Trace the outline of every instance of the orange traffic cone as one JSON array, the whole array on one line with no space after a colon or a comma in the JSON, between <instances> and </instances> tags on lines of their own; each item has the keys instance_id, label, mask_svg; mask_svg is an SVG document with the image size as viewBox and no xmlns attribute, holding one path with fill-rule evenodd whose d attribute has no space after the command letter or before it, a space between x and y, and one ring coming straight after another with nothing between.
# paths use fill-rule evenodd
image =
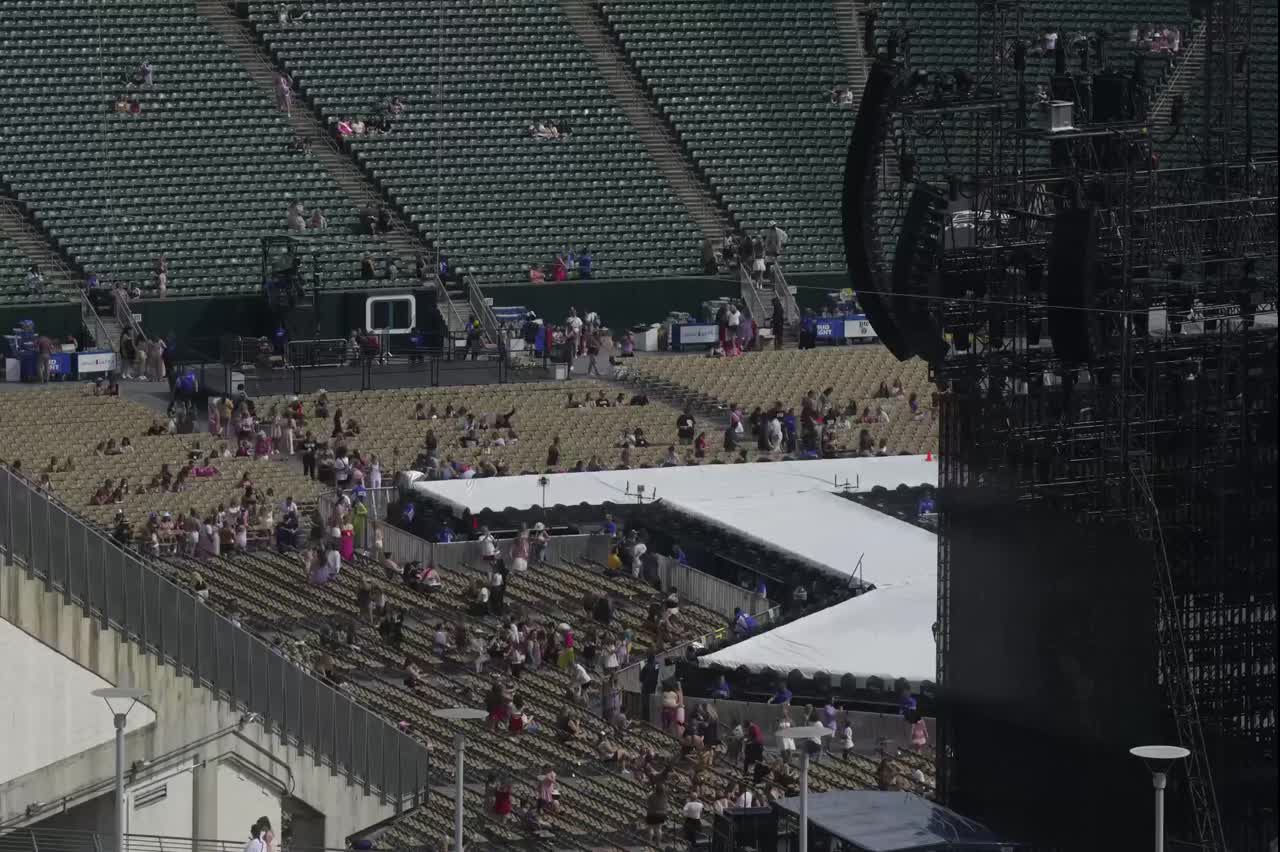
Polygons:
<instances>
[{"instance_id":1,"label":"orange traffic cone","mask_svg":"<svg viewBox=\"0 0 1280 852\"><path fill-rule=\"evenodd\" d=\"M931 451L927 451L925 462L931 462L934 460Z\"/></svg>"}]
</instances>

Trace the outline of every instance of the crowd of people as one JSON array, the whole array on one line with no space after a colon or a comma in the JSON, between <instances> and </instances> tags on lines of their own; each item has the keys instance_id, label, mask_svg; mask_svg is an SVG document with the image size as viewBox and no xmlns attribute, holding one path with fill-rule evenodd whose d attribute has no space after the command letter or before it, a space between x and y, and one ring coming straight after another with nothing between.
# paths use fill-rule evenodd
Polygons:
<instances>
[{"instance_id":1,"label":"crowd of people","mask_svg":"<svg viewBox=\"0 0 1280 852\"><path fill-rule=\"evenodd\" d=\"M526 131L528 136L533 139L543 141L562 141L568 139L572 132L570 125L563 120L555 121L540 120L528 126Z\"/></svg>"},{"instance_id":2,"label":"crowd of people","mask_svg":"<svg viewBox=\"0 0 1280 852\"><path fill-rule=\"evenodd\" d=\"M565 253L557 253L549 264L534 264L527 268L530 283L561 282L572 279L585 280L593 278L593 256L588 248L577 251L571 246Z\"/></svg>"}]
</instances>

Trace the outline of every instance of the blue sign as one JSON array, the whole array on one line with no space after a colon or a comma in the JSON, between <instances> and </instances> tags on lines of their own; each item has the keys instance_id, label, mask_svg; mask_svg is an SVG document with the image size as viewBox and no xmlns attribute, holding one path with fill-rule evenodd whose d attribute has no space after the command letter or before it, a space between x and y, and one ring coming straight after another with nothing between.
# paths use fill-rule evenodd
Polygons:
<instances>
[{"instance_id":1,"label":"blue sign","mask_svg":"<svg viewBox=\"0 0 1280 852\"><path fill-rule=\"evenodd\" d=\"M864 313L830 317L810 317L805 320L805 327L812 332L816 340L832 342L873 338L875 334Z\"/></svg>"}]
</instances>

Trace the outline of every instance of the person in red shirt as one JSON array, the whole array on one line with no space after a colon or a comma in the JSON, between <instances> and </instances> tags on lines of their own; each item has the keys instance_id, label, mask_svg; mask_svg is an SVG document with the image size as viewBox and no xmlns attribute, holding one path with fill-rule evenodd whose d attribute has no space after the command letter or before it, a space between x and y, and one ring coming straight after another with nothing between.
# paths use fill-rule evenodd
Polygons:
<instances>
[{"instance_id":1,"label":"person in red shirt","mask_svg":"<svg viewBox=\"0 0 1280 852\"><path fill-rule=\"evenodd\" d=\"M493 811L496 815L505 817L512 813L512 784L506 777L492 781L493 801Z\"/></svg>"}]
</instances>

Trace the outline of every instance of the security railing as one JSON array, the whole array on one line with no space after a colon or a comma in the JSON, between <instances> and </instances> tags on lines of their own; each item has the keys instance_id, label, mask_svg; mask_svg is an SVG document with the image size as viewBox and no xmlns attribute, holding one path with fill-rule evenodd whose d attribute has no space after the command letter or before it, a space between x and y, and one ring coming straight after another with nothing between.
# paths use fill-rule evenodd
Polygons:
<instances>
[{"instance_id":1,"label":"security railing","mask_svg":"<svg viewBox=\"0 0 1280 852\"><path fill-rule=\"evenodd\" d=\"M25 478L6 467L0 469L0 552L8 563L18 566L94 618L241 709L260 715L266 728L360 786L401 808L422 801L431 778L429 753L421 743L399 731L397 727L312 676L160 574L138 554L125 549L51 497L34 489Z\"/></svg>"},{"instance_id":2,"label":"security railing","mask_svg":"<svg viewBox=\"0 0 1280 852\"><path fill-rule=\"evenodd\" d=\"M739 264L739 271L740 296L745 304L751 317L755 318L758 324L763 325L767 323L769 315L766 310L751 272L745 265Z\"/></svg>"},{"instance_id":3,"label":"security railing","mask_svg":"<svg viewBox=\"0 0 1280 852\"><path fill-rule=\"evenodd\" d=\"M113 294L113 302L115 317L121 329L129 331L130 336L136 339L140 337L146 338L145 332L140 321L133 312L133 308L130 300L123 290L116 290Z\"/></svg>"},{"instance_id":4,"label":"security railing","mask_svg":"<svg viewBox=\"0 0 1280 852\"><path fill-rule=\"evenodd\" d=\"M486 338L496 345L500 345L500 339L503 332L496 315L486 299L475 277L468 273L464 279L467 285L469 304L474 316L478 318Z\"/></svg>"},{"instance_id":5,"label":"security railing","mask_svg":"<svg viewBox=\"0 0 1280 852\"><path fill-rule=\"evenodd\" d=\"M780 263L775 257L771 267L770 280L775 297L779 299L784 308L785 318L789 326L793 326L800 322L800 310L795 296L791 290Z\"/></svg>"},{"instance_id":6,"label":"security railing","mask_svg":"<svg viewBox=\"0 0 1280 852\"><path fill-rule=\"evenodd\" d=\"M81 309L82 322L92 335L98 347L115 349L118 343L106 328L101 318L94 307L90 302L85 291L81 289L78 293Z\"/></svg>"},{"instance_id":7,"label":"security railing","mask_svg":"<svg viewBox=\"0 0 1280 852\"><path fill-rule=\"evenodd\" d=\"M15 830L0 834L0 852L115 852L115 837L94 832L36 828ZM244 840L218 840L154 835L124 834L124 852L242 852L245 846ZM339 852L316 847L281 846L281 852Z\"/></svg>"},{"instance_id":8,"label":"security railing","mask_svg":"<svg viewBox=\"0 0 1280 852\"><path fill-rule=\"evenodd\" d=\"M769 601L760 595L722 579L690 567L668 557L658 556L655 561L656 574L664 589L676 588L681 597L729 618L734 616L735 610L740 609L752 615L758 610L763 611L769 609Z\"/></svg>"},{"instance_id":9,"label":"security railing","mask_svg":"<svg viewBox=\"0 0 1280 852\"><path fill-rule=\"evenodd\" d=\"M676 672L675 662L685 655L690 646L696 645L703 649L707 649L732 638L728 625L707 632L663 651L662 656L658 658L660 679L664 680ZM644 660L637 660L620 669L616 673L620 687L626 693L636 693L641 692L640 671L644 664ZM753 616L761 629L779 619L782 613L782 606L776 606Z\"/></svg>"}]
</instances>

